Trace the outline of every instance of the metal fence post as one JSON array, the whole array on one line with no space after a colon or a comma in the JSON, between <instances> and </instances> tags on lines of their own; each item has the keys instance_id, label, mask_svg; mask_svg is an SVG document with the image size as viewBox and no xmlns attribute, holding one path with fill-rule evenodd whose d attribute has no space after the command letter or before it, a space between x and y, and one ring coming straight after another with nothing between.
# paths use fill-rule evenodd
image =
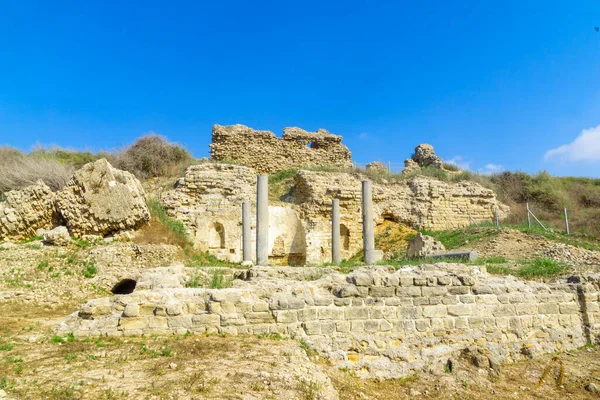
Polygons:
<instances>
[{"instance_id":1,"label":"metal fence post","mask_svg":"<svg viewBox=\"0 0 600 400\"><path fill-rule=\"evenodd\" d=\"M529 206L528 202L526 203L527 215L528 229L531 230L531 219Z\"/></svg>"},{"instance_id":2,"label":"metal fence post","mask_svg":"<svg viewBox=\"0 0 600 400\"><path fill-rule=\"evenodd\" d=\"M495 210L496 226L498 228L500 228L499 220L498 209L497 207Z\"/></svg>"},{"instance_id":3,"label":"metal fence post","mask_svg":"<svg viewBox=\"0 0 600 400\"><path fill-rule=\"evenodd\" d=\"M570 234L569 223L567 209L565 206L564 211L565 219L566 229L566 233L569 234Z\"/></svg>"}]
</instances>

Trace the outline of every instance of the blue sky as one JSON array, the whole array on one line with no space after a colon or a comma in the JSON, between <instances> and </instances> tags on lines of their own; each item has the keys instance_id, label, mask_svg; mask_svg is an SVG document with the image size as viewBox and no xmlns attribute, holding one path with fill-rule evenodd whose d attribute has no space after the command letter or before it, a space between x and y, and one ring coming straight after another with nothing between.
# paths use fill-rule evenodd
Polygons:
<instances>
[{"instance_id":1,"label":"blue sky","mask_svg":"<svg viewBox=\"0 0 600 400\"><path fill-rule=\"evenodd\" d=\"M154 131L183 144L198 157L207 156L212 124L240 124L281 133L285 126L298 126L308 130L323 128L343 136L357 162L390 161L397 170L418 143L431 143L439 155L476 171L515 170L534 172L544 169L558 175L600 176L600 33L593 28L600 26L600 1L433 1L413 2L391 1L176 1L103 2L5 0L0 5L0 143L27 150L37 143L81 149L110 150L129 144L145 132Z\"/></svg>"}]
</instances>

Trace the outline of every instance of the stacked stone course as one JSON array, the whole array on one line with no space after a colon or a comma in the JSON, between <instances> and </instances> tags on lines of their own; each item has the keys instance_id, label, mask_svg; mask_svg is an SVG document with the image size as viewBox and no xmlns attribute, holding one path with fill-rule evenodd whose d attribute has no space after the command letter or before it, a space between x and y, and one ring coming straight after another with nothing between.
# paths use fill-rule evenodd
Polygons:
<instances>
[{"instance_id":1,"label":"stacked stone course","mask_svg":"<svg viewBox=\"0 0 600 400\"><path fill-rule=\"evenodd\" d=\"M277 138L273 132L256 130L239 124L230 126L214 125L212 133L211 159L215 161L231 161L254 168L260 173L269 173L289 169L316 165L321 166L329 165L345 168L349 168L353 166L349 149L341 143L342 137L321 129L316 132L308 132L296 127L284 129L283 137Z\"/></svg>"},{"instance_id":2,"label":"stacked stone course","mask_svg":"<svg viewBox=\"0 0 600 400\"><path fill-rule=\"evenodd\" d=\"M498 360L505 362L527 355L573 349L598 339L600 319L598 308L599 277L586 277L585 284L562 281L550 285L489 276L480 267L468 267L456 264L436 264L398 270L388 267L362 268L348 275L329 274L316 281L292 281L254 273L248 282L236 281L236 287L229 289L184 289L187 271L183 267L153 270L154 278L142 277L140 287L133 294L91 301L58 328L61 333L73 331L76 335L124 335L186 333L258 334L272 332L295 338L303 338L339 366L355 369L365 376L391 377L404 375L413 370L442 364L465 348L474 346L486 349ZM157 289L151 282L160 282L162 287ZM170 279L155 279L162 275Z\"/></svg>"},{"instance_id":3,"label":"stacked stone course","mask_svg":"<svg viewBox=\"0 0 600 400\"><path fill-rule=\"evenodd\" d=\"M422 177L403 182L393 183L373 183L374 212L376 224L382 223L386 219L407 225L416 229L443 230L467 226L473 221L491 221L497 208L501 219L508 215L509 208L498 201L494 192L473 182L446 183L430 178ZM300 211L300 217L306 221L306 240L308 248L314 250L307 253L307 262L312 263L324 262L330 253L330 213L331 201L334 197L340 200L341 222L347 229L346 248L342 248L342 258L348 258L362 247L361 202L361 177L348 173L331 173L300 170L295 178L296 187L295 199Z\"/></svg>"}]
</instances>

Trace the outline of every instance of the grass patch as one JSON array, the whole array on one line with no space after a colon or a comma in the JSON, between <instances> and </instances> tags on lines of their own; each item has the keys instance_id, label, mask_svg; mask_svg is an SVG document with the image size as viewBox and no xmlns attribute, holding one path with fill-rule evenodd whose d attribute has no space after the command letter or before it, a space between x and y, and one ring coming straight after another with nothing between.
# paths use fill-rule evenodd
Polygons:
<instances>
[{"instance_id":1,"label":"grass patch","mask_svg":"<svg viewBox=\"0 0 600 400\"><path fill-rule=\"evenodd\" d=\"M506 265L496 264L490 264L486 266L486 268L488 273L496 275L514 275L515 271L511 269Z\"/></svg>"},{"instance_id":2,"label":"grass patch","mask_svg":"<svg viewBox=\"0 0 600 400\"><path fill-rule=\"evenodd\" d=\"M134 240L136 243L151 244L172 244L180 247L186 260L186 265L199 267L202 266L220 266L235 267L237 265L230 262L218 260L207 252L201 252L195 249L189 238L184 225L182 222L168 216L162 204L155 200L149 200L147 203L151 213L151 219L150 223L142 228Z\"/></svg>"},{"instance_id":3,"label":"grass patch","mask_svg":"<svg viewBox=\"0 0 600 400\"><path fill-rule=\"evenodd\" d=\"M486 266L488 273L498 275L511 275L527 279L540 278L550 278L562 275L568 272L568 266L552 259L546 258L535 258L537 259L521 261L517 267L511 269L507 264L497 263L488 263Z\"/></svg>"},{"instance_id":4,"label":"grass patch","mask_svg":"<svg viewBox=\"0 0 600 400\"><path fill-rule=\"evenodd\" d=\"M0 345L0 351L9 351L13 350L14 346L14 345L6 343Z\"/></svg>"},{"instance_id":5,"label":"grass patch","mask_svg":"<svg viewBox=\"0 0 600 400\"><path fill-rule=\"evenodd\" d=\"M469 243L480 240L487 237L492 237L499 234L500 230L493 227L483 227L480 226L476 227L467 227L454 230L430 231L424 230L420 232L426 235L431 236L439 241L449 250L455 249L464 246Z\"/></svg>"},{"instance_id":6,"label":"grass patch","mask_svg":"<svg viewBox=\"0 0 600 400\"><path fill-rule=\"evenodd\" d=\"M287 169L289 170L284 170L273 173L268 175L269 184L273 184L278 183L285 180L293 178L296 174L297 173L297 169Z\"/></svg>"},{"instance_id":7,"label":"grass patch","mask_svg":"<svg viewBox=\"0 0 600 400\"><path fill-rule=\"evenodd\" d=\"M502 256L491 256L493 257L488 257L483 260L486 264L506 264L507 262L506 258Z\"/></svg>"},{"instance_id":8,"label":"grass patch","mask_svg":"<svg viewBox=\"0 0 600 400\"><path fill-rule=\"evenodd\" d=\"M41 236L33 236L29 238L22 241L20 242L23 243L29 243L37 241L39 241L43 240L43 237Z\"/></svg>"},{"instance_id":9,"label":"grass patch","mask_svg":"<svg viewBox=\"0 0 600 400\"><path fill-rule=\"evenodd\" d=\"M210 288L213 289L220 289L228 287L231 287L231 282L229 281L225 278L225 271L222 269L216 269L211 272Z\"/></svg>"},{"instance_id":10,"label":"grass patch","mask_svg":"<svg viewBox=\"0 0 600 400\"><path fill-rule=\"evenodd\" d=\"M524 262L522 267L521 267L515 272L518 276L526 278L545 277L552 277L560 275L566 272L567 266L552 259L546 258L537 258L533 260Z\"/></svg>"},{"instance_id":11,"label":"grass patch","mask_svg":"<svg viewBox=\"0 0 600 400\"><path fill-rule=\"evenodd\" d=\"M94 277L97 273L97 268L95 264L95 260L91 260L87 261L82 261L81 263L83 268L82 272L85 278L90 278Z\"/></svg>"}]
</instances>

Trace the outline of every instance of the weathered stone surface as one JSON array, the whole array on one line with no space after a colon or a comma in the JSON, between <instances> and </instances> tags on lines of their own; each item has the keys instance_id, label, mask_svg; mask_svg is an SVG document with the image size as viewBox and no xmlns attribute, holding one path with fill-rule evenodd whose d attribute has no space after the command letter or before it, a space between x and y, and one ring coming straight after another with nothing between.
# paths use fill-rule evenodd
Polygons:
<instances>
[{"instance_id":1,"label":"weathered stone surface","mask_svg":"<svg viewBox=\"0 0 600 400\"><path fill-rule=\"evenodd\" d=\"M59 246L65 246L69 244L71 240L71 237L68 230L65 226L59 226L51 230L44 231L43 236L42 234L44 243Z\"/></svg>"},{"instance_id":2,"label":"weathered stone surface","mask_svg":"<svg viewBox=\"0 0 600 400\"><path fill-rule=\"evenodd\" d=\"M419 144L415 149L414 154L411 159L421 167L430 167L442 169L443 167L443 160L435 154L434 150L432 145L426 144Z\"/></svg>"},{"instance_id":3,"label":"weathered stone surface","mask_svg":"<svg viewBox=\"0 0 600 400\"><path fill-rule=\"evenodd\" d=\"M250 201L252 211L250 240L252 252L252 260L256 262L255 245L256 232L255 217L256 187L256 171L248 167L226 164L207 163L189 167L184 177L177 182L175 189L161 195L161 201L169 215L182 221L197 248L209 252L219 258L237 262L242 262L241 238L242 234L242 202ZM294 209L290 207L269 206L269 241L268 245L269 263L283 265L303 264L305 260L306 247L303 223Z\"/></svg>"},{"instance_id":4,"label":"weathered stone surface","mask_svg":"<svg viewBox=\"0 0 600 400\"><path fill-rule=\"evenodd\" d=\"M160 199L168 215L182 221L195 246L204 251L209 251L218 258L230 260L236 262L242 261L241 242L242 229L241 225L242 203L250 200L254 205L256 196L256 171L248 167L226 164L205 163L191 166L187 169L185 175L177 181L174 189L163 194Z\"/></svg>"},{"instance_id":5,"label":"weathered stone surface","mask_svg":"<svg viewBox=\"0 0 600 400\"><path fill-rule=\"evenodd\" d=\"M410 258L416 258L429 256L435 254L437 254L446 250L444 245L430 236L424 235L422 233L418 232L416 236L409 243L409 247L406 255Z\"/></svg>"},{"instance_id":6,"label":"weathered stone surface","mask_svg":"<svg viewBox=\"0 0 600 400\"><path fill-rule=\"evenodd\" d=\"M348 148L341 143L343 137L329 133L323 129L313 132L308 132L296 127L284 129L283 137L279 138L269 131L259 131L240 124L229 126L214 125L212 133L211 159L217 161L235 161L241 164L252 168L261 173L266 173L312 165L330 165L342 167L352 167L351 153Z\"/></svg>"},{"instance_id":7,"label":"weathered stone surface","mask_svg":"<svg viewBox=\"0 0 600 400\"><path fill-rule=\"evenodd\" d=\"M495 193L474 182L445 183L431 178L419 177L404 182L383 184L373 183L373 208L376 225L387 219L418 229L429 229L433 230L450 229L468 226L471 218L475 221L493 220L496 206L502 219L509 213L508 207L497 201ZM347 259L362 248L361 201L361 184L362 176L348 173L332 173L300 170L295 177L296 186L294 200L298 206L300 219L304 222L307 251L306 262L315 264L329 261L331 252L330 235L330 220L331 200L335 198L340 200L340 209L341 257Z\"/></svg>"},{"instance_id":8,"label":"weathered stone surface","mask_svg":"<svg viewBox=\"0 0 600 400\"><path fill-rule=\"evenodd\" d=\"M27 187L22 190L18 190L10 191L5 194L5 200L0 203L0 240L19 240L28 238L35 235L36 230L43 228L49 228L56 213L55 204L56 196L49 187L40 180L34 185Z\"/></svg>"},{"instance_id":9,"label":"weathered stone surface","mask_svg":"<svg viewBox=\"0 0 600 400\"><path fill-rule=\"evenodd\" d=\"M71 181L57 195L57 208L66 222L69 230L74 236L91 235L106 235L120 231L138 228L150 220L150 214L145 201L145 193L139 181L130 173L113 168L106 159L101 159L95 162L87 164L77 171Z\"/></svg>"},{"instance_id":10,"label":"weathered stone surface","mask_svg":"<svg viewBox=\"0 0 600 400\"><path fill-rule=\"evenodd\" d=\"M577 348L586 343L588 333L595 338L600 334L600 309L598 305L600 289L600 273L578 277L586 285L578 287L565 278L549 285L536 282L520 281L513 277L490 276L479 267L440 263L396 270L388 267L364 267L345 275L329 273L317 280L303 281L284 279L284 274L263 274L268 268L256 268L249 281L234 281L234 287L227 289L187 289L182 286L196 270L181 267L160 268L144 271L138 282L172 281L181 283L162 288L160 284L141 285L131 294L89 301L80 311L67 318L57 329L61 333L73 332L77 336L104 334L114 336L160 333L169 334L189 331L195 333L260 334L275 332L288 337L301 338L330 359L339 367L352 369L362 376L396 377L405 375L407 371L441 365L464 352L478 367L498 370L500 364L538 355ZM409 279L422 286L390 286L383 283L408 283ZM466 294L450 295L453 288L466 288ZM559 307L544 308L548 303ZM290 278L302 274L288 274Z\"/></svg>"}]
</instances>

